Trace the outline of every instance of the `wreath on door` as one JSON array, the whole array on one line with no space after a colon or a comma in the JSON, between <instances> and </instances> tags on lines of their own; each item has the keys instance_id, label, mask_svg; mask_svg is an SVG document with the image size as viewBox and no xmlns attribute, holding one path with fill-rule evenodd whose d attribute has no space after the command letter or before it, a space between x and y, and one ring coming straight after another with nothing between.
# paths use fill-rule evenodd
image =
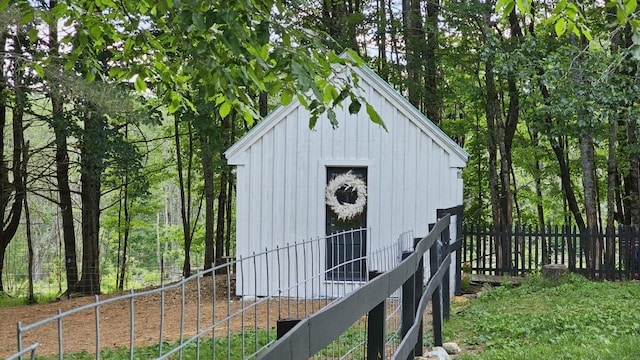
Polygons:
<instances>
[{"instance_id":1,"label":"wreath on door","mask_svg":"<svg viewBox=\"0 0 640 360\"><path fill-rule=\"evenodd\" d=\"M339 175L329 182L326 188L325 195L325 199L326 203L337 216L339 220L349 220L362 213L366 204L367 192L367 188L365 183L350 171ZM339 201L337 197L337 190L351 191L355 191L357 195L356 201L352 203Z\"/></svg>"}]
</instances>

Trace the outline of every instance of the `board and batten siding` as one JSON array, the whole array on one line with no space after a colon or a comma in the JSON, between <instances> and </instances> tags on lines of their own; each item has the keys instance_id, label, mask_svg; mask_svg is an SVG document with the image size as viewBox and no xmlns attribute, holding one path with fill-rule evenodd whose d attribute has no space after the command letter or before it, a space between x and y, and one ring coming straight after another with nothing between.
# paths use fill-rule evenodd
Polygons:
<instances>
[{"instance_id":1,"label":"board and batten siding","mask_svg":"<svg viewBox=\"0 0 640 360\"><path fill-rule=\"evenodd\" d=\"M395 242L402 232L413 229L415 236L425 236L428 231L428 224L436 222L436 209L462 204L462 180L459 173L466 162L465 151L453 152L451 144L443 140L443 133L433 134L433 125L426 124L424 117L416 119L417 111L398 95L390 96L390 88L379 87L380 79L359 74L362 94L377 110L387 127L388 131L371 122L364 110L355 115L348 114L347 106L336 111L339 126L333 129L325 115L319 119L315 128L308 129L310 113L296 102L278 109L242 139L227 152L229 164L236 166L237 181L236 228L236 257L245 258L257 253L325 235L325 205L326 167L367 167L367 224L369 228L367 249L369 253ZM267 284L265 270L254 273L249 269L238 269L237 295L269 295L267 290L301 281L304 276L324 272L324 248L320 247L313 252L299 250L298 269L278 269L276 265L285 259L267 258L266 263L255 264L260 269L269 267L271 284ZM304 293L308 298L329 296L317 287Z\"/></svg>"}]
</instances>

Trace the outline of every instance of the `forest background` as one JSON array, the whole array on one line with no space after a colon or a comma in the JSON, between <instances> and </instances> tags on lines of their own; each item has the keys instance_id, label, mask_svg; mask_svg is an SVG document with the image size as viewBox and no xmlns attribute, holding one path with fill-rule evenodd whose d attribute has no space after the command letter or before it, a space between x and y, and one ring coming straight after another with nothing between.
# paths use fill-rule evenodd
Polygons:
<instances>
[{"instance_id":1,"label":"forest background","mask_svg":"<svg viewBox=\"0 0 640 360\"><path fill-rule=\"evenodd\" d=\"M357 78L338 78L328 83L334 66L367 64L471 154L465 173L465 222L499 230L511 229L514 224L573 224L584 234L640 225L640 152L638 126L640 35L636 0L588 1L471 0L461 1L433 0L214 1L194 0L0 0L0 46L3 62L0 78L0 210L0 294L21 295L35 301L33 283L52 286L55 292L93 294L153 283L172 272L184 275L223 262L234 253L234 174L221 154L276 106L288 104L295 98L311 110L310 128L319 120L335 123L334 106L348 106L351 112L367 111L372 121L384 126L384 120L356 95ZM338 56L348 48L354 60Z\"/></svg>"}]
</instances>

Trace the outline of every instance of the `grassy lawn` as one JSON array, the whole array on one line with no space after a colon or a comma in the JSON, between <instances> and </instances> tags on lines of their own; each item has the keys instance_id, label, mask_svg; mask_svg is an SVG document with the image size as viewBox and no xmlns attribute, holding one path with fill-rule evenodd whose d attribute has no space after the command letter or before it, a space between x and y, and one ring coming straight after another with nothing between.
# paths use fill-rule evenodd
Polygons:
<instances>
[{"instance_id":1,"label":"grassy lawn","mask_svg":"<svg viewBox=\"0 0 640 360\"><path fill-rule=\"evenodd\" d=\"M469 302L453 304L450 320L444 324L446 341L456 341L466 350L463 359L640 359L640 283L636 281L622 282L592 282L575 275L569 275L562 284L551 284L544 281L538 276L532 276L525 285L517 287L504 286L496 288Z\"/></svg>"},{"instance_id":2,"label":"grassy lawn","mask_svg":"<svg viewBox=\"0 0 640 360\"><path fill-rule=\"evenodd\" d=\"M246 332L244 337L240 334L233 334L229 339L225 338L216 339L214 344L211 339L205 339L201 341L198 348L195 342L185 346L181 356L177 353L169 358L174 359L182 358L185 359L194 359L239 360L247 357L255 351L256 347L260 348L266 345L269 341L273 341L276 336L275 331L266 331ZM103 349L100 355L101 359L120 360L130 359L130 354L128 349L122 348L114 349ZM136 348L134 351L133 359L140 360L157 358L159 353L159 345L154 346ZM95 354L84 352L65 354L62 359L75 360L88 360L96 358ZM60 358L56 355L54 356L37 356L36 360L52 360ZM163 346L163 354L175 347L175 345L165 343Z\"/></svg>"}]
</instances>

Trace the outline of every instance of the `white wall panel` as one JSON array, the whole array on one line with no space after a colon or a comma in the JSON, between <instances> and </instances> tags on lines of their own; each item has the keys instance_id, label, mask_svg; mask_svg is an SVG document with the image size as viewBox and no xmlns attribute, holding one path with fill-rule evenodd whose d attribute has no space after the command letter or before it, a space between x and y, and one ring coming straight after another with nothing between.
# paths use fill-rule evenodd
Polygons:
<instances>
[{"instance_id":1,"label":"white wall panel","mask_svg":"<svg viewBox=\"0 0 640 360\"><path fill-rule=\"evenodd\" d=\"M273 162L273 196L272 211L273 236L272 240L273 244L282 244L287 236L285 229L285 207L287 203L286 198L286 186L287 180L285 175L287 151L286 150L286 122L281 122L274 127Z\"/></svg>"}]
</instances>

